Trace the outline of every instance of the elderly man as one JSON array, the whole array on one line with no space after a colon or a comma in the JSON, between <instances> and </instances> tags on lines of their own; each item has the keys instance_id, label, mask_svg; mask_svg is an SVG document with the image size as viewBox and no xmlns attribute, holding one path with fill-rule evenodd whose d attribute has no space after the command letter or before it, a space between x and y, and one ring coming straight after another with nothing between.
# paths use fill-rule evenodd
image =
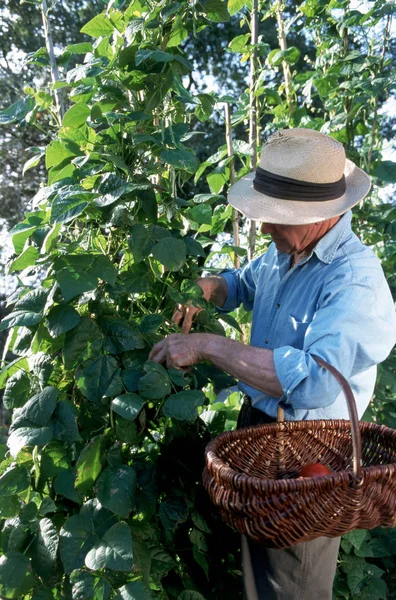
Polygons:
<instances>
[{"instance_id":1,"label":"elderly man","mask_svg":"<svg viewBox=\"0 0 396 600\"><path fill-rule=\"evenodd\" d=\"M173 319L182 325L182 334L170 335L155 346L149 356L153 361L166 363L168 367L185 368L203 361L209 361L239 379L239 388L245 393L245 403L240 413L239 426L271 422L276 419L278 405L284 409L286 419L331 419L348 418L347 406L336 380L311 357L318 356L334 366L349 380L355 395L359 416L363 414L373 393L376 377L376 365L386 358L396 341L396 319L393 301L379 261L371 250L363 245L351 229L351 208L366 196L370 188L370 178L346 158L342 145L331 138L312 130L292 129L277 132L263 147L259 167L232 186L229 193L229 202L248 217L262 222L261 231L271 236L273 242L265 253L240 269L198 280L205 298L215 303L220 311L232 311L242 303L246 310L253 310L250 346L213 334L189 333L194 315L199 309L191 306L177 307ZM250 542L244 549L245 588L248 599L330 600L340 539L323 538L284 550L265 549Z\"/></svg>"}]
</instances>

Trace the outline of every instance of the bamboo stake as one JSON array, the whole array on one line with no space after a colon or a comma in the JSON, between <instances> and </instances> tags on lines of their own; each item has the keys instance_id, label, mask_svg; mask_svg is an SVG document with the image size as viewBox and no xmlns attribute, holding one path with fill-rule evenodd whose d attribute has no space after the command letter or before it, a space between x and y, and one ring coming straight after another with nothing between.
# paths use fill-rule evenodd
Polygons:
<instances>
[{"instance_id":1,"label":"bamboo stake","mask_svg":"<svg viewBox=\"0 0 396 600\"><path fill-rule=\"evenodd\" d=\"M257 164L257 99L255 95L258 67L257 47L254 47L251 54L250 61L250 109L249 132L249 143L252 149L252 155L250 165L253 170ZM255 46L258 41L258 0L252 0L251 21L251 44ZM255 248L256 234L256 222L251 219L249 228L248 259L252 260Z\"/></svg>"},{"instance_id":2,"label":"bamboo stake","mask_svg":"<svg viewBox=\"0 0 396 600\"><path fill-rule=\"evenodd\" d=\"M232 142L232 132L230 108L229 104L225 102L225 115L226 137L228 156L233 158L232 159L229 164L230 168L230 181L232 186L236 181L236 176L235 169L234 154ZM237 209L233 208L232 219L234 246L240 246L239 231L239 217ZM239 255L235 252L234 259L234 267L239 269L240 265L240 259Z\"/></svg>"},{"instance_id":3,"label":"bamboo stake","mask_svg":"<svg viewBox=\"0 0 396 600\"><path fill-rule=\"evenodd\" d=\"M278 30L278 39L281 51L287 50L287 42L283 19L283 14L284 4L278 3L275 7ZM292 93L291 76L290 67L286 61L282 61L282 66L284 78L286 94L286 99L289 110L289 114L293 113L294 107L292 97Z\"/></svg>"},{"instance_id":4,"label":"bamboo stake","mask_svg":"<svg viewBox=\"0 0 396 600\"><path fill-rule=\"evenodd\" d=\"M40 5L44 30L45 40L50 62L50 67L52 82L55 83L59 80L59 74L57 68L52 38L48 16L48 11L47 0L41 0ZM54 90L55 99L60 122L61 122L65 111L62 95L60 90Z\"/></svg>"},{"instance_id":5,"label":"bamboo stake","mask_svg":"<svg viewBox=\"0 0 396 600\"><path fill-rule=\"evenodd\" d=\"M370 172L371 163L372 159L372 155L374 148L375 142L375 138L377 126L378 110L378 94L375 99L374 108L374 114L372 127L371 132L370 146L368 154L367 163L367 171ZM381 74L383 70L387 45L390 35L391 31L392 15L388 14L387 23L386 23L384 36L381 57L381 61L378 73Z\"/></svg>"}]
</instances>

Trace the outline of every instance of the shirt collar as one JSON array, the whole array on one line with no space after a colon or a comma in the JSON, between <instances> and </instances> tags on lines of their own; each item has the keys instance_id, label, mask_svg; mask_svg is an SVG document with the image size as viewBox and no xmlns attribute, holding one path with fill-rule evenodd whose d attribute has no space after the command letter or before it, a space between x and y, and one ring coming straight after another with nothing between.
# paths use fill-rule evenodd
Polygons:
<instances>
[{"instance_id":1,"label":"shirt collar","mask_svg":"<svg viewBox=\"0 0 396 600\"><path fill-rule=\"evenodd\" d=\"M321 261L330 264L333 260L336 253L340 245L347 235L351 231L352 211L348 210L341 218L319 241L314 248L313 251Z\"/></svg>"}]
</instances>

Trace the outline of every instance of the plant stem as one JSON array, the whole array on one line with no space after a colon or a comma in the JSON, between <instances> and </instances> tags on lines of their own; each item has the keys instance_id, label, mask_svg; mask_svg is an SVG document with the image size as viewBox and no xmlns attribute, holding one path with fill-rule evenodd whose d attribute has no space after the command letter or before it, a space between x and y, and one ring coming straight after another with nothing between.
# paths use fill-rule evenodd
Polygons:
<instances>
[{"instance_id":1,"label":"plant stem","mask_svg":"<svg viewBox=\"0 0 396 600\"><path fill-rule=\"evenodd\" d=\"M284 4L278 3L275 7L278 30L278 39L280 47L282 51L287 50L287 42L285 29L283 20L283 16ZM289 113L290 115L294 111L294 107L292 97L291 75L290 71L290 67L286 61L282 61L282 66L284 77L286 96L286 100L288 107Z\"/></svg>"},{"instance_id":2,"label":"plant stem","mask_svg":"<svg viewBox=\"0 0 396 600\"><path fill-rule=\"evenodd\" d=\"M40 6L44 30L45 40L50 62L51 77L54 84L59 80L59 76L57 68L52 38L48 16L47 0L41 0ZM61 123L65 111L61 91L57 89L58 90L54 90L55 99L58 113L59 123Z\"/></svg>"}]
</instances>

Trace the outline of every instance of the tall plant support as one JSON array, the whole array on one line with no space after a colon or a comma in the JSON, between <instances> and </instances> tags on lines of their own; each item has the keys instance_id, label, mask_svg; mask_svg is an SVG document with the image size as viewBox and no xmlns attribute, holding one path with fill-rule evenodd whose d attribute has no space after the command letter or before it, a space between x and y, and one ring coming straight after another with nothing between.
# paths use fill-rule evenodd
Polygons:
<instances>
[{"instance_id":1,"label":"tall plant support","mask_svg":"<svg viewBox=\"0 0 396 600\"><path fill-rule=\"evenodd\" d=\"M251 43L253 47L250 58L250 98L249 109L250 113L249 126L249 143L252 149L252 153L250 165L253 170L257 164L257 133L258 129L257 124L258 117L257 104L257 99L255 96L256 85L258 74L258 60L257 53L258 31L258 0L252 0L251 21ZM248 259L252 260L255 248L256 234L256 222L251 219L249 228Z\"/></svg>"},{"instance_id":2,"label":"tall plant support","mask_svg":"<svg viewBox=\"0 0 396 600\"><path fill-rule=\"evenodd\" d=\"M283 16L284 4L279 2L275 7L276 18L277 22L278 32L278 40L281 51L287 50L287 42L286 33L284 25ZM290 115L294 109L292 94L291 76L290 67L286 61L282 61L282 67L283 71L286 95L286 99Z\"/></svg>"},{"instance_id":3,"label":"tall plant support","mask_svg":"<svg viewBox=\"0 0 396 600\"><path fill-rule=\"evenodd\" d=\"M55 83L59 80L59 75L57 67L49 21L48 16L48 9L47 0L42 0L39 3L42 16L46 46L49 57L51 74L52 82ZM63 98L59 89L55 89L54 92L58 115L61 123L65 111L64 108Z\"/></svg>"},{"instance_id":4,"label":"tall plant support","mask_svg":"<svg viewBox=\"0 0 396 600\"><path fill-rule=\"evenodd\" d=\"M230 107L227 102L225 105L225 115L226 137L227 148L228 156L233 158L232 159L229 164L230 170L230 182L232 186L236 182L236 178L234 156L232 140L232 133L231 118ZM238 210L233 208L232 218L234 245L238 246L240 245L239 226L239 217ZM240 256L235 252L234 261L234 268L240 268Z\"/></svg>"},{"instance_id":5,"label":"tall plant support","mask_svg":"<svg viewBox=\"0 0 396 600\"><path fill-rule=\"evenodd\" d=\"M374 103L374 113L371 131L370 145L367 158L367 170L370 174L371 160L372 162L372 156L375 144L377 129L378 110L378 106L379 102L378 95L376 95ZM381 55L381 60L378 72L379 76L383 71L385 57L387 46L390 38L391 32L392 18L392 14L389 14L386 22L383 40L383 43Z\"/></svg>"}]
</instances>

